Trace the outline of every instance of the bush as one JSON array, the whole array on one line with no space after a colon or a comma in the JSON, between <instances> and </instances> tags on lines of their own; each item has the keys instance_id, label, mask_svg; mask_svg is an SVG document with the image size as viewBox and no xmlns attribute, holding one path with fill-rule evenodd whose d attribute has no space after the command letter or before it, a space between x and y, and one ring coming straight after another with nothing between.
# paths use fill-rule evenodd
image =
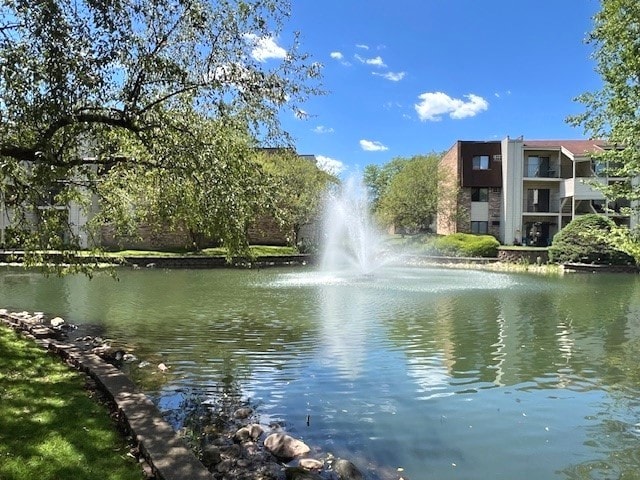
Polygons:
<instances>
[{"instance_id":1,"label":"bush","mask_svg":"<svg viewBox=\"0 0 640 480\"><path fill-rule=\"evenodd\" d=\"M496 257L500 244L493 236L487 235L479 235L460 233L456 233L436 239L433 243L433 247L438 253L442 255L464 257Z\"/></svg>"},{"instance_id":2,"label":"bush","mask_svg":"<svg viewBox=\"0 0 640 480\"><path fill-rule=\"evenodd\" d=\"M610 218L596 214L588 214L576 218L554 236L549 252L550 261L558 263L584 263L610 265L608 264L622 265L634 262L633 258L627 254L613 247L609 239L609 235L615 224Z\"/></svg>"}]
</instances>

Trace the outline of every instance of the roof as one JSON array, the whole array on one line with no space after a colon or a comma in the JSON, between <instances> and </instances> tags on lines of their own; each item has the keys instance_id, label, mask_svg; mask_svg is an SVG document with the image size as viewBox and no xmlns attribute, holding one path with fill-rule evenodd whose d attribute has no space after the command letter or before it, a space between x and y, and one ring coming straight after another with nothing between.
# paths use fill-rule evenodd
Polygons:
<instances>
[{"instance_id":1,"label":"roof","mask_svg":"<svg viewBox=\"0 0 640 480\"><path fill-rule=\"evenodd\" d=\"M575 156L581 156L596 151L602 150L606 143L601 140L523 140L523 146L525 147L542 148L540 149L549 148L558 148L562 147L570 152Z\"/></svg>"}]
</instances>

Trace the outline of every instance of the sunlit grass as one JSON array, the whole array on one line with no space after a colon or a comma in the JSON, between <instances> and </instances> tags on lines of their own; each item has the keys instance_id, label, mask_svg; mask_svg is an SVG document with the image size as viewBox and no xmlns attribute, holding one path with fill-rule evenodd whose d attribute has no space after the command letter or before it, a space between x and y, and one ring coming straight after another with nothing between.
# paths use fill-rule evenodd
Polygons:
<instances>
[{"instance_id":1,"label":"sunlit grass","mask_svg":"<svg viewBox=\"0 0 640 480\"><path fill-rule=\"evenodd\" d=\"M90 398L88 391L84 389L82 376L32 343L21 338L10 329L0 325L0 479L23 480L39 479L76 480L99 478L117 480L142 479L141 469L133 459L127 456L128 449L110 417L106 408Z\"/></svg>"},{"instance_id":2,"label":"sunlit grass","mask_svg":"<svg viewBox=\"0 0 640 480\"><path fill-rule=\"evenodd\" d=\"M202 256L223 257L228 253L225 247L216 247L214 248L208 248L197 251L167 251L145 250L123 250L115 252L109 252L104 256L117 257L168 257L191 256ZM249 247L252 257L268 256L291 255L297 254L298 250L294 247L280 246L262 246L258 245Z\"/></svg>"}]
</instances>

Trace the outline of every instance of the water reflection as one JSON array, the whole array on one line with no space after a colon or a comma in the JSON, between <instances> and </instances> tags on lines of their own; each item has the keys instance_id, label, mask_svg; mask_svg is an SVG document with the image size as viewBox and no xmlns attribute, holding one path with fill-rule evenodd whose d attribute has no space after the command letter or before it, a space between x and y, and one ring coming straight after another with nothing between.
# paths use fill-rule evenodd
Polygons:
<instances>
[{"instance_id":1,"label":"water reflection","mask_svg":"<svg viewBox=\"0 0 640 480\"><path fill-rule=\"evenodd\" d=\"M116 342L133 348L140 357L172 366L164 377L134 365L135 377L169 415L174 415L191 395L252 398L266 420L274 419L321 449L393 468L402 467L408 478L608 478L637 478L640 405L640 280L633 276L573 276L550 278L480 272L394 268L369 278L332 277L308 270L230 271L122 271L118 282L100 276L90 282L83 277L49 278L10 269L0 272L0 304L19 310L39 310L77 322L94 323Z\"/></svg>"}]
</instances>

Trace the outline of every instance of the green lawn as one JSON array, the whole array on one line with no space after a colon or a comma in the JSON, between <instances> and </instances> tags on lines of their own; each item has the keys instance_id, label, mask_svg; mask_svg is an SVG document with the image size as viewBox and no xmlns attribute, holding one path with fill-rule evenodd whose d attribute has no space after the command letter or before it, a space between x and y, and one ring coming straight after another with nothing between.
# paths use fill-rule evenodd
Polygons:
<instances>
[{"instance_id":1,"label":"green lawn","mask_svg":"<svg viewBox=\"0 0 640 480\"><path fill-rule=\"evenodd\" d=\"M125 250L105 253L105 256L122 257L160 257L183 256L217 256L222 257L226 255L226 249L223 247L218 247L214 248L208 248L198 251L167 251L145 250ZM294 247L274 246L258 246L250 246L250 253L255 257L266 256L289 255L297 254L298 250Z\"/></svg>"},{"instance_id":2,"label":"green lawn","mask_svg":"<svg viewBox=\"0 0 640 480\"><path fill-rule=\"evenodd\" d=\"M143 479L142 470L135 460L128 455L128 448L105 407L92 399L84 386L84 377L33 343L22 338L9 328L0 325L0 479L7 480L60 480L105 479L114 480Z\"/></svg>"}]
</instances>

